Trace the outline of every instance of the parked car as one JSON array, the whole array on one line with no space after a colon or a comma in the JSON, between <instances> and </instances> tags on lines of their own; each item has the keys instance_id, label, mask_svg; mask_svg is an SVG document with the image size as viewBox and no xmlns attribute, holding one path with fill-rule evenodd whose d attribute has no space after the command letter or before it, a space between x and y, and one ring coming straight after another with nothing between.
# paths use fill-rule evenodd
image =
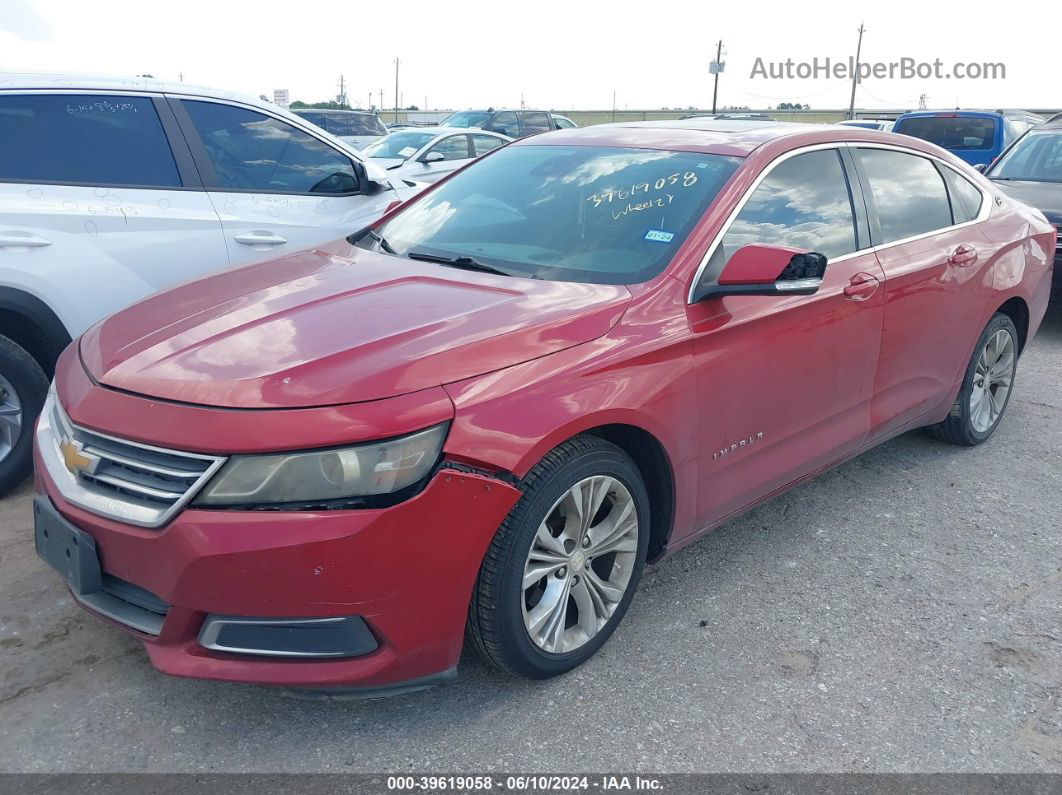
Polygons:
<instances>
[{"instance_id":1,"label":"parked car","mask_svg":"<svg viewBox=\"0 0 1062 795\"><path fill-rule=\"evenodd\" d=\"M293 113L330 133L341 140L359 149L388 134L388 129L375 112L357 111L304 109L294 109Z\"/></svg>"},{"instance_id":2,"label":"parked car","mask_svg":"<svg viewBox=\"0 0 1062 795\"><path fill-rule=\"evenodd\" d=\"M984 172L997 188L1009 196L1039 209L1049 221L1062 231L1062 114L1056 119L1032 128L1015 142ZM1062 289L1062 248L1055 248L1054 286Z\"/></svg>"},{"instance_id":3,"label":"parked car","mask_svg":"<svg viewBox=\"0 0 1062 795\"><path fill-rule=\"evenodd\" d=\"M1012 142L1029 128L1044 121L1042 117L1026 111L985 111L957 110L953 111L919 111L902 114L896 121L892 131L926 140L950 151L971 165L988 164Z\"/></svg>"},{"instance_id":4,"label":"parked car","mask_svg":"<svg viewBox=\"0 0 1062 795\"><path fill-rule=\"evenodd\" d=\"M396 131L364 148L363 153L394 176L430 184L477 158L513 140L506 136L481 130L471 130L462 128L430 127Z\"/></svg>"},{"instance_id":5,"label":"parked car","mask_svg":"<svg viewBox=\"0 0 1062 795\"><path fill-rule=\"evenodd\" d=\"M557 129L571 129L579 127L575 122L566 116L565 116L554 113L552 115Z\"/></svg>"},{"instance_id":6,"label":"parked car","mask_svg":"<svg viewBox=\"0 0 1062 795\"><path fill-rule=\"evenodd\" d=\"M737 112L730 113L697 113L687 114L679 117L680 120L697 119L730 120L774 120L769 114L752 112L747 113Z\"/></svg>"},{"instance_id":7,"label":"parked car","mask_svg":"<svg viewBox=\"0 0 1062 795\"><path fill-rule=\"evenodd\" d=\"M226 266L234 267L304 249L364 226L414 189L303 119L252 97L235 97L228 92L142 79L97 78L75 75L2 74L0 87L0 494L27 476L31 463L31 427L43 403L55 360L69 341L104 316L158 290Z\"/></svg>"},{"instance_id":8,"label":"parked car","mask_svg":"<svg viewBox=\"0 0 1062 795\"><path fill-rule=\"evenodd\" d=\"M838 125L887 132L892 131L894 124L893 120L881 119L853 119L851 120L844 120L837 123Z\"/></svg>"},{"instance_id":9,"label":"parked car","mask_svg":"<svg viewBox=\"0 0 1062 795\"><path fill-rule=\"evenodd\" d=\"M78 602L141 638L155 667L182 676L305 687L345 686L378 694L452 679L465 634L487 660L506 672L542 679L573 669L601 648L626 613L647 560L657 561L747 508L903 431L925 425L942 440L972 447L991 437L1006 412L1021 351L1039 327L1047 304L1056 231L1037 210L1001 196L985 178L943 150L911 137L820 126L691 120L567 130L514 142L451 176L345 240L187 284L122 311L87 332L63 354L37 433L36 541L39 553L66 578Z\"/></svg>"},{"instance_id":10,"label":"parked car","mask_svg":"<svg viewBox=\"0 0 1062 795\"><path fill-rule=\"evenodd\" d=\"M514 110L489 108L485 110L468 110L454 112L440 123L441 127L477 128L498 133L514 139L559 129L552 114L548 111L520 109Z\"/></svg>"}]
</instances>

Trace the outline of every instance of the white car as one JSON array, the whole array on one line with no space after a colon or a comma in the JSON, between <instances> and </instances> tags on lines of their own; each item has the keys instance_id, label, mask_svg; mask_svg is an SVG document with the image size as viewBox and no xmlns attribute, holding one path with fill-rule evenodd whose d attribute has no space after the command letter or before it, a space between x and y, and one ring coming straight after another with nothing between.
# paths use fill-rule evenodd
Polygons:
<instances>
[{"instance_id":1,"label":"white car","mask_svg":"<svg viewBox=\"0 0 1062 795\"><path fill-rule=\"evenodd\" d=\"M892 131L894 125L894 121L883 119L854 119L836 122L841 126L846 126L863 129L867 129L888 132Z\"/></svg>"},{"instance_id":2,"label":"white car","mask_svg":"<svg viewBox=\"0 0 1062 795\"><path fill-rule=\"evenodd\" d=\"M253 97L151 79L0 73L0 494L10 489L30 471L31 427L43 403L55 361L71 339L102 318L154 292L216 270L264 260L345 236L370 224L391 207L424 186L390 174L341 141L295 115Z\"/></svg>"},{"instance_id":3,"label":"white car","mask_svg":"<svg viewBox=\"0 0 1062 795\"><path fill-rule=\"evenodd\" d=\"M417 182L432 183L438 180L476 158L513 140L506 135L475 129L440 127L426 127L397 130L365 147L361 152L392 174Z\"/></svg>"}]
</instances>

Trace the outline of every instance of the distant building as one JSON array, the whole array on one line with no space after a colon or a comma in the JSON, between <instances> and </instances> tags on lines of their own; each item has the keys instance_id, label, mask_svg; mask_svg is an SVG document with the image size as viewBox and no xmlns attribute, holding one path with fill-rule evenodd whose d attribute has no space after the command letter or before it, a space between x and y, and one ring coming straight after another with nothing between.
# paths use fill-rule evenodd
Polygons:
<instances>
[{"instance_id":1,"label":"distant building","mask_svg":"<svg viewBox=\"0 0 1062 795\"><path fill-rule=\"evenodd\" d=\"M273 94L273 103L278 106L287 109L290 102L289 91L288 89L274 89Z\"/></svg>"}]
</instances>

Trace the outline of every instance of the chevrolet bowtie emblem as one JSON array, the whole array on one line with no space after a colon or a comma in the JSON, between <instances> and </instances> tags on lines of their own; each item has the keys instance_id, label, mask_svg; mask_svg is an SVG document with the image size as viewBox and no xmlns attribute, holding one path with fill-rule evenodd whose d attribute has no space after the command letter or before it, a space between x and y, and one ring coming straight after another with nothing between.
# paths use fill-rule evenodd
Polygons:
<instances>
[{"instance_id":1,"label":"chevrolet bowtie emblem","mask_svg":"<svg viewBox=\"0 0 1062 795\"><path fill-rule=\"evenodd\" d=\"M80 472L92 473L98 461L95 456L87 455L82 452L82 447L80 443L68 440L64 440L60 446L60 450L62 454L65 467L73 474Z\"/></svg>"}]
</instances>

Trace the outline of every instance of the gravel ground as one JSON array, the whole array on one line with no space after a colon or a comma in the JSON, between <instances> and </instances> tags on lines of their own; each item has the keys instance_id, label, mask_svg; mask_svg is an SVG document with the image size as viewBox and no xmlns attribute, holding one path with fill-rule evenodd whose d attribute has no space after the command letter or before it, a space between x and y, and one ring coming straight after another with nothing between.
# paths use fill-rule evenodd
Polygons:
<instances>
[{"instance_id":1,"label":"gravel ground","mask_svg":"<svg viewBox=\"0 0 1062 795\"><path fill-rule=\"evenodd\" d=\"M991 442L973 451L949 447L915 432L902 436L744 516L647 572L627 619L598 656L569 676L543 683L508 680L466 654L457 685L369 703L301 701L268 689L171 679L154 672L137 642L82 612L32 550L29 484L0 502L0 771L427 771L1022 771L1062 771L1062 404L1062 301L1056 300L1020 366L1018 388L1003 425Z\"/></svg>"}]
</instances>

